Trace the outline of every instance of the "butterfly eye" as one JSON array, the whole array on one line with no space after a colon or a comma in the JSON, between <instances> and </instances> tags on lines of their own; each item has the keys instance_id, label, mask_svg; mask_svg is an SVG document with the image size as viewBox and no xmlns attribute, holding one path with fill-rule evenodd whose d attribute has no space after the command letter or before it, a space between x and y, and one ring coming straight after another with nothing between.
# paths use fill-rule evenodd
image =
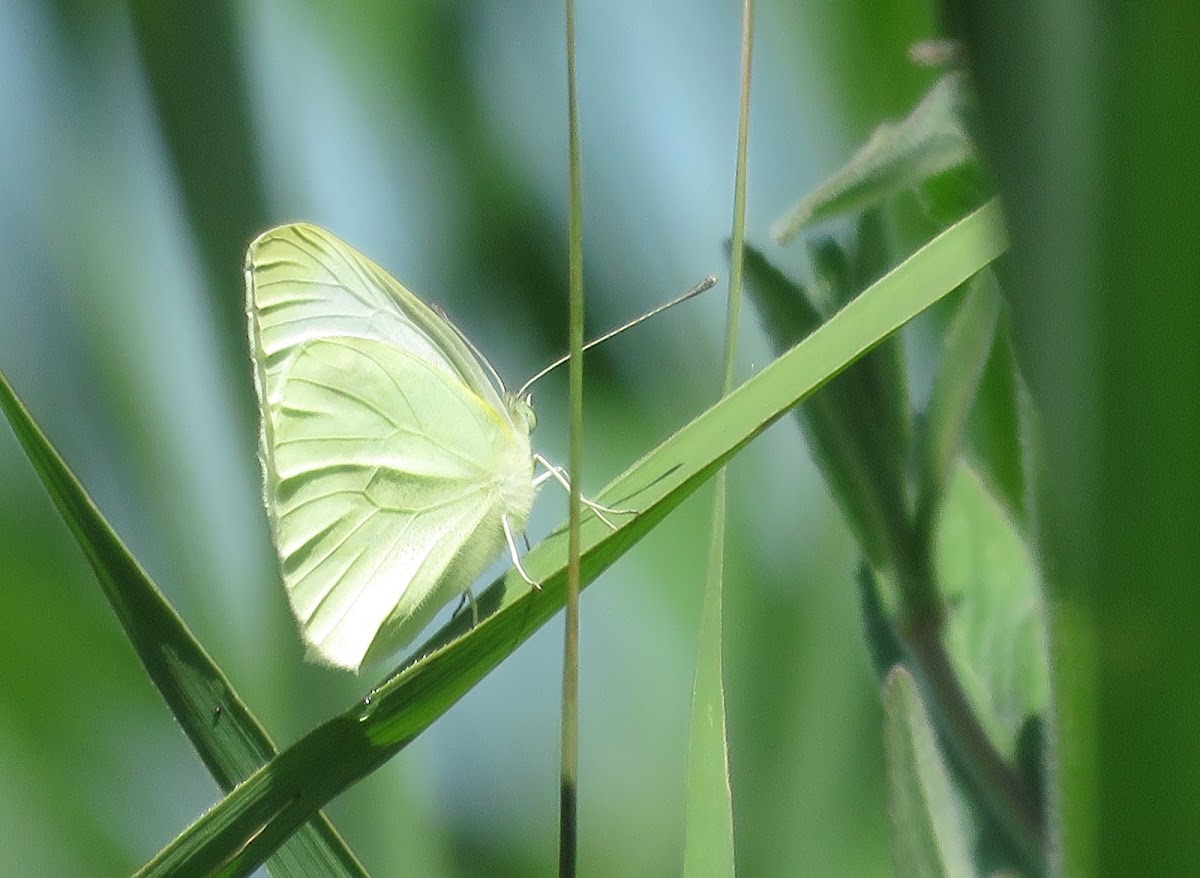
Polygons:
<instances>
[{"instance_id":1,"label":"butterfly eye","mask_svg":"<svg viewBox=\"0 0 1200 878\"><path fill-rule=\"evenodd\" d=\"M524 423L527 434L532 432L536 424L536 417L533 410L531 393L520 397L508 397L508 407L514 418Z\"/></svg>"}]
</instances>

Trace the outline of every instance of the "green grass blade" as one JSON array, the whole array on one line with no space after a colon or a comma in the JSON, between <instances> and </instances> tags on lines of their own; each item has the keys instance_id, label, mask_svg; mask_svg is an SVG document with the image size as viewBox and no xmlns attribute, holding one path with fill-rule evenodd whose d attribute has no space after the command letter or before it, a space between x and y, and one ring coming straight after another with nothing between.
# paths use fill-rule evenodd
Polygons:
<instances>
[{"instance_id":1,"label":"green grass blade","mask_svg":"<svg viewBox=\"0 0 1200 878\"><path fill-rule=\"evenodd\" d=\"M576 21L574 0L565 0L565 13L568 107L569 222L568 231L569 305L569 469L571 476L568 510L567 592L564 625L564 643L561 703L559 844L559 878L572 878L576 874L578 841L579 659L580 536L583 465L583 336L584 311L581 156L576 68Z\"/></svg>"},{"instance_id":2,"label":"green grass blade","mask_svg":"<svg viewBox=\"0 0 1200 878\"><path fill-rule=\"evenodd\" d=\"M214 779L226 793L277 753L270 739L220 670L105 520L69 468L47 440L4 376L0 373L0 406L28 457L92 567L105 594L148 673ZM270 859L268 866L276 876L365 876L365 872L325 817L314 812L297 836Z\"/></svg>"},{"instance_id":3,"label":"green grass blade","mask_svg":"<svg viewBox=\"0 0 1200 878\"><path fill-rule=\"evenodd\" d=\"M482 621L473 628L465 613L451 621L362 702L317 728L258 771L164 849L137 874L143 877L209 873L247 875L309 815L402 749L565 605L566 532L563 527L535 546L525 559L526 569L543 587L533 592L514 571L486 590L477 600ZM581 586L589 583L650 531L747 443L857 358L999 256L1008 247L998 204L985 206L937 236L799 344L638 461L596 498L604 504L641 511L613 532L591 517L582 527Z\"/></svg>"},{"instance_id":4,"label":"green grass blade","mask_svg":"<svg viewBox=\"0 0 1200 878\"><path fill-rule=\"evenodd\" d=\"M730 779L724 680L724 564L727 535L727 470L716 474L712 503L709 554L704 587L689 729L683 863L683 876L731 876L735 874L732 787ZM731 265L727 306L721 394L724 399L733 390L745 259L746 178L753 39L753 0L743 0L739 113L731 237Z\"/></svg>"},{"instance_id":5,"label":"green grass blade","mask_svg":"<svg viewBox=\"0 0 1200 878\"><path fill-rule=\"evenodd\" d=\"M689 721L689 735L683 876L723 876L735 874L732 797L729 769L723 669L723 581L724 567L726 495L723 470L717 477L704 594L698 638L697 664L693 688L692 712Z\"/></svg>"},{"instance_id":6,"label":"green grass blade","mask_svg":"<svg viewBox=\"0 0 1200 878\"><path fill-rule=\"evenodd\" d=\"M891 832L891 850L894 875L916 878L966 878L976 873L969 854L970 846L962 815L931 725L912 675L902 666L897 666L889 674L884 686L884 734L888 787L888 813Z\"/></svg>"}]
</instances>

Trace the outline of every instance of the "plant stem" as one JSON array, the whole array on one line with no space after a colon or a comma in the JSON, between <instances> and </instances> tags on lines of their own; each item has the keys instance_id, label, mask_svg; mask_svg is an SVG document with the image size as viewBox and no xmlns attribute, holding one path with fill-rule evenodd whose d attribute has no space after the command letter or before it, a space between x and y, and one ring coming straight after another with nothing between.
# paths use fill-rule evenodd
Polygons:
<instances>
[{"instance_id":1,"label":"plant stem","mask_svg":"<svg viewBox=\"0 0 1200 878\"><path fill-rule=\"evenodd\" d=\"M581 541L580 537L582 466L583 320L583 280L581 162L576 79L574 0L565 0L568 107L569 196L568 256L569 266L569 394L570 400L569 467L571 475L568 510L568 557L562 693L559 874L565 878L575 876L577 856L578 708L579 676L579 609Z\"/></svg>"},{"instance_id":2,"label":"plant stem","mask_svg":"<svg viewBox=\"0 0 1200 878\"><path fill-rule=\"evenodd\" d=\"M909 615L898 631L910 654L932 708L941 721L940 726L958 761L993 815L1032 867L1042 872L1045 862L1045 829L1041 807L1023 780L997 750L981 724L960 684L942 639L943 625L941 613Z\"/></svg>"}]
</instances>

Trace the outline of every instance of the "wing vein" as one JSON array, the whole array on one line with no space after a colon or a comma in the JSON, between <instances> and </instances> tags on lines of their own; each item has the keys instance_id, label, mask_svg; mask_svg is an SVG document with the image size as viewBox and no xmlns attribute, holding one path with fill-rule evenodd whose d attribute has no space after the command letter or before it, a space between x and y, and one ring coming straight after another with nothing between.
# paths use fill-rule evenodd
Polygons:
<instances>
[{"instance_id":1,"label":"wing vein","mask_svg":"<svg viewBox=\"0 0 1200 878\"><path fill-rule=\"evenodd\" d=\"M372 401L359 395L346 387L337 387L323 381L300 376L301 377L290 377L289 380L315 387L327 391L333 395L357 404L377 415L396 430L402 429L402 425ZM331 415L327 412L311 410L314 414ZM404 400L408 405L408 399Z\"/></svg>"}]
</instances>

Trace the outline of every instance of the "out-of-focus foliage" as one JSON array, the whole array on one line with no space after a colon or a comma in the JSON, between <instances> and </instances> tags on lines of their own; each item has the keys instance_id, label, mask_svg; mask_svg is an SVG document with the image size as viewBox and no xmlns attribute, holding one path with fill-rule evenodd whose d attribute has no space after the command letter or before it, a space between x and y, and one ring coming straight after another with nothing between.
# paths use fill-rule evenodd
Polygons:
<instances>
[{"instance_id":1,"label":"out-of-focus foliage","mask_svg":"<svg viewBox=\"0 0 1200 878\"><path fill-rule=\"evenodd\" d=\"M305 664L272 564L258 497L249 371L242 338L240 245L269 223L304 218L332 228L448 312L513 383L565 347L565 116L561 24L558 4L256 2L201 4L184 21L147 4L0 3L0 365L119 532L282 745L346 706L373 684ZM855 551L807 458L800 432L785 420L733 464L726 597L729 718L739 865L747 874L884 875L887 865L880 705L862 641L853 578ZM0 610L9 623L0 644L0 848L14 874L119 874L131 871L210 805L219 794L145 677L68 533L8 432L0 431ZM602 3L580 10L579 55L583 126L586 264L592 331L604 329L722 267L732 185L738 18L730 3ZM688 504L590 591L584 602L580 865L585 873L670 874L680 859L688 704L708 520L704 504ZM399 758L342 796L328 813L375 874L549 874L555 845L558 640L553 627L537 636ZM936 77L907 63L907 45L932 33L925 4L759 3L748 234L765 247L770 223L854 149L880 119L901 117ZM716 397L721 308L715 299L669 315L588 356L588 485L599 485ZM539 387L537 447L560 461L566 449L563 379ZM560 517L561 499L547 491L530 527L535 536ZM770 357L764 340L746 333L742 375Z\"/></svg>"}]
</instances>

